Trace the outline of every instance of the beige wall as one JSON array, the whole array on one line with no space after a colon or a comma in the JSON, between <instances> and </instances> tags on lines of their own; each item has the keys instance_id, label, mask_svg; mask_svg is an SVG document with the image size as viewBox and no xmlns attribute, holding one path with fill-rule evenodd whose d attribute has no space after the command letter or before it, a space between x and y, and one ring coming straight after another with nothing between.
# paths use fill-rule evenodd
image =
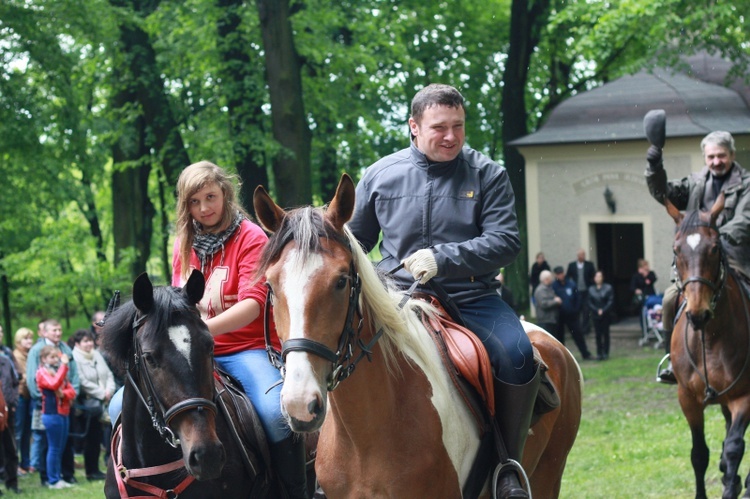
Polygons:
<instances>
[{"instance_id":1,"label":"beige wall","mask_svg":"<svg viewBox=\"0 0 750 499\"><path fill-rule=\"evenodd\" d=\"M551 266L564 265L573 260L578 247L586 249L588 258L597 263L593 223L641 223L644 229L644 256L658 276L657 291L661 291L670 284L674 222L667 214L665 209L650 196L643 174L646 167L645 154L649 144L645 140L637 141L546 146L518 147L526 160L526 176L529 268L538 252L543 250ZM702 137L668 139L664 154L664 163L669 179L681 178L704 167L699 143ZM737 137L738 161L750 168L750 136ZM614 194L617 207L615 214L611 214L605 202L603 193L607 185Z\"/></svg>"}]
</instances>

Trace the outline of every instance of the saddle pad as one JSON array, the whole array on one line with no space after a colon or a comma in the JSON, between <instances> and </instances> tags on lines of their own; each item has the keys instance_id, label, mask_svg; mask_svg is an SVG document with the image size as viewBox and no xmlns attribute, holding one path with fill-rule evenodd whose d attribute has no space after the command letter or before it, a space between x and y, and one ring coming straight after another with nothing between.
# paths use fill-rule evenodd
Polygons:
<instances>
[{"instance_id":1,"label":"saddle pad","mask_svg":"<svg viewBox=\"0 0 750 499\"><path fill-rule=\"evenodd\" d=\"M476 391L484 403L491 417L495 416L494 386L492 368L489 357L483 345L474 333L450 320L447 313L440 303L433 296L419 297L428 302L438 310L439 314L422 314L422 320L427 328L440 334L446 347L450 359L458 372Z\"/></svg>"}]
</instances>

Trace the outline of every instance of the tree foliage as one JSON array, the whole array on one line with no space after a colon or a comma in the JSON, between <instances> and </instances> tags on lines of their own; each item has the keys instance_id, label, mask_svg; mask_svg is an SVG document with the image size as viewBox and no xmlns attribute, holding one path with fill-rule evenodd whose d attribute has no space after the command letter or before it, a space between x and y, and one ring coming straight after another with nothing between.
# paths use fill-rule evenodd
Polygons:
<instances>
[{"instance_id":1,"label":"tree foliage","mask_svg":"<svg viewBox=\"0 0 750 499\"><path fill-rule=\"evenodd\" d=\"M101 307L112 288L127 288L136 273L147 270L168 280L176 177L186 164L206 158L237 172L243 181L242 194L246 202L257 183L267 184L286 205L328 201L342 172L358 177L365 166L407 144L408 105L415 91L438 80L461 88L468 105L467 143L507 166L516 191L522 235L525 231L524 159L507 143L538 128L556 105L575 94L629 73L662 65L680 66L681 57L704 49L733 61L738 75L747 76L749 6L746 2L671 0L479 0L424 2L413 0L286 0L282 1L201 0L3 0L0 9L0 165L6 181L0 186L0 272L7 277L5 323L22 317L84 314ZM524 298L526 270L523 256L510 271L508 282Z\"/></svg>"}]
</instances>

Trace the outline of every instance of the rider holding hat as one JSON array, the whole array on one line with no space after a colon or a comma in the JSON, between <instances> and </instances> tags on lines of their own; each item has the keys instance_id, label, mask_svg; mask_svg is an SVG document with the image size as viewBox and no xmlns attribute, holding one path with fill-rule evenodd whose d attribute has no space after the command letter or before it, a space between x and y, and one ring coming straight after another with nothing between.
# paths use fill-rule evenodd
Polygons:
<instances>
[{"instance_id":1,"label":"rider holding hat","mask_svg":"<svg viewBox=\"0 0 750 499\"><path fill-rule=\"evenodd\" d=\"M679 180L667 181L662 159L662 149L657 145L650 145L647 154L648 167L645 173L647 182L651 195L663 205L667 198L678 210L707 210L712 207L720 192L724 192L726 205L716 221L730 267L737 271L748 282L750 275L750 174L735 161L735 143L731 133L724 131L715 131L705 136L701 142L705 166L699 171ZM674 284L665 290L663 301L663 320L667 352L669 353L670 340L675 316L675 309L679 288ZM670 366L659 373L659 382L676 383Z\"/></svg>"}]
</instances>

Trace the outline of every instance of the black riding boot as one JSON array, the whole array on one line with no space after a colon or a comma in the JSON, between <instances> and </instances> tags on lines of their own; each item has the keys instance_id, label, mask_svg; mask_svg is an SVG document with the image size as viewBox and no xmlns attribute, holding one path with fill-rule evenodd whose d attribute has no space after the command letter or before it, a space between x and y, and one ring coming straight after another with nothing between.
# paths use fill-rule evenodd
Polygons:
<instances>
[{"instance_id":1,"label":"black riding boot","mask_svg":"<svg viewBox=\"0 0 750 499\"><path fill-rule=\"evenodd\" d=\"M538 365L534 377L528 383L521 385L511 385L494 378L494 389L496 413L495 422L506 451L506 456L500 456L500 465L511 459L521 463L522 455L532 416L541 380L540 370ZM503 499L515 499L528 498L529 496L525 488L521 486L517 469L509 467L502 471L498 479L497 492L497 497Z\"/></svg>"},{"instance_id":2,"label":"black riding boot","mask_svg":"<svg viewBox=\"0 0 750 499\"><path fill-rule=\"evenodd\" d=\"M282 497L286 499L309 499L306 480L305 444L304 439L293 434L292 436L276 444L270 444L270 453L273 470L279 478L279 482L282 488Z\"/></svg>"}]
</instances>

